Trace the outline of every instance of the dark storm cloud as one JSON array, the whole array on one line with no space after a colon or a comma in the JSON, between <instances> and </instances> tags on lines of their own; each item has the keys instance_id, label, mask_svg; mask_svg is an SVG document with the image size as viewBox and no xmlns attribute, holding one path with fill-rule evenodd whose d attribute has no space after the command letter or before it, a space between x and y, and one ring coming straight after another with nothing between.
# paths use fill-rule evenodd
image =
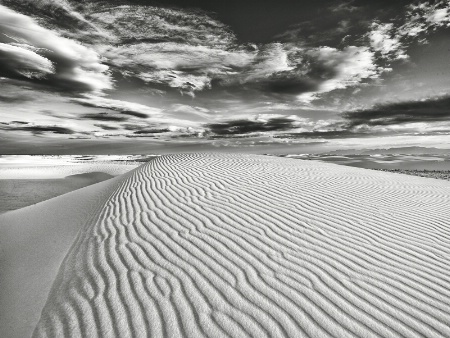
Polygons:
<instances>
[{"instance_id":1,"label":"dark storm cloud","mask_svg":"<svg viewBox=\"0 0 450 338\"><path fill-rule=\"evenodd\" d=\"M73 130L68 128L57 126L24 126L26 127L17 128L17 130L29 131L35 134L53 133L54 134L65 134L65 135L69 134L73 134L74 132Z\"/></svg>"},{"instance_id":2,"label":"dark storm cloud","mask_svg":"<svg viewBox=\"0 0 450 338\"><path fill-rule=\"evenodd\" d=\"M119 112L122 114L132 116L139 118L148 118L149 116L149 115L144 113L128 110L124 110Z\"/></svg>"},{"instance_id":3,"label":"dark storm cloud","mask_svg":"<svg viewBox=\"0 0 450 338\"><path fill-rule=\"evenodd\" d=\"M403 127L400 131L394 127L414 123L442 123L450 121L450 97L424 101L417 101L403 102L376 106L370 109L341 113L341 120L337 122L332 122L313 129L310 131L291 133L284 133L274 136L276 138L286 138L290 139L307 138L333 139L352 138L361 138L374 136L389 135L434 135L443 135L448 134L450 130L443 128L442 130L424 131L413 127L407 128Z\"/></svg>"},{"instance_id":4,"label":"dark storm cloud","mask_svg":"<svg viewBox=\"0 0 450 338\"><path fill-rule=\"evenodd\" d=\"M441 122L450 120L450 97L439 99L438 100L416 101L396 103L376 106L372 109L344 113L342 116L348 123L348 128L351 128L363 125L374 126L386 126L409 123L422 122Z\"/></svg>"},{"instance_id":5,"label":"dark storm cloud","mask_svg":"<svg viewBox=\"0 0 450 338\"><path fill-rule=\"evenodd\" d=\"M148 134L165 133L170 131L169 129L165 128L163 129L144 129L133 132L137 135Z\"/></svg>"},{"instance_id":6,"label":"dark storm cloud","mask_svg":"<svg viewBox=\"0 0 450 338\"><path fill-rule=\"evenodd\" d=\"M68 135L76 133L74 130L64 127L56 126L34 125L25 125L29 123L18 121L14 121L9 124L4 123L5 127L1 127L0 129L7 131L26 131L30 132L34 135L40 135L49 133L53 134Z\"/></svg>"},{"instance_id":7,"label":"dark storm cloud","mask_svg":"<svg viewBox=\"0 0 450 338\"><path fill-rule=\"evenodd\" d=\"M282 131L291 129L296 127L296 121L293 119L280 117L278 118L271 118L266 121L238 120L231 121L219 123L213 123L204 125L208 131L214 134L222 136L233 135L246 134L259 132L276 131Z\"/></svg>"},{"instance_id":8,"label":"dark storm cloud","mask_svg":"<svg viewBox=\"0 0 450 338\"><path fill-rule=\"evenodd\" d=\"M134 124L128 123L130 124L122 124L121 127L124 130L132 132L131 134L124 135L131 138L146 137L156 137L160 134L170 133L171 131L170 129L162 126L158 124L151 123L139 124Z\"/></svg>"},{"instance_id":9,"label":"dark storm cloud","mask_svg":"<svg viewBox=\"0 0 450 338\"><path fill-rule=\"evenodd\" d=\"M302 93L314 91L318 89L318 82L306 77L301 77L296 74L288 72L280 72L275 74L264 80L259 81L255 86L259 89L267 93L281 94L292 95L298 95Z\"/></svg>"},{"instance_id":10,"label":"dark storm cloud","mask_svg":"<svg viewBox=\"0 0 450 338\"><path fill-rule=\"evenodd\" d=\"M121 122L128 120L128 118L122 116L114 115L107 113L101 113L95 114L97 113L93 113L89 114L84 114L80 116L80 118L85 119L95 120L102 121Z\"/></svg>"}]
</instances>

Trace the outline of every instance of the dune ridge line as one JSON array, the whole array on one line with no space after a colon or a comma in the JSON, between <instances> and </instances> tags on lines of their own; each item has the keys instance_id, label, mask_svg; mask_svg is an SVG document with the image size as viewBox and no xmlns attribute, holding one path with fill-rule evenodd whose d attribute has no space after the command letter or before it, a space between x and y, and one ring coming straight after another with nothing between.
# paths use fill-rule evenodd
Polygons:
<instances>
[{"instance_id":1,"label":"dune ridge line","mask_svg":"<svg viewBox=\"0 0 450 338\"><path fill-rule=\"evenodd\" d=\"M182 154L161 156L141 166L125 177L94 216L82 228L60 268L34 333L35 337L450 337L450 182L421 178L293 159L241 154Z\"/></svg>"}]
</instances>

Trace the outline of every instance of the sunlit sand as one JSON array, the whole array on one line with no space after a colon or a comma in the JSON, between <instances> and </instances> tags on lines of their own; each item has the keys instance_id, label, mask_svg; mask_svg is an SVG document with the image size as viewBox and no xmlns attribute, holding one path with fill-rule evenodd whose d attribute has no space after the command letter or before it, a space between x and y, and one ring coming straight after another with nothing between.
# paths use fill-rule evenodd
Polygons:
<instances>
[{"instance_id":1,"label":"sunlit sand","mask_svg":"<svg viewBox=\"0 0 450 338\"><path fill-rule=\"evenodd\" d=\"M254 155L224 154L188 154L161 156L121 176L0 216L1 259L0 294L2 300L0 325L6 337L95 337L450 337L450 182L317 162Z\"/></svg>"}]
</instances>

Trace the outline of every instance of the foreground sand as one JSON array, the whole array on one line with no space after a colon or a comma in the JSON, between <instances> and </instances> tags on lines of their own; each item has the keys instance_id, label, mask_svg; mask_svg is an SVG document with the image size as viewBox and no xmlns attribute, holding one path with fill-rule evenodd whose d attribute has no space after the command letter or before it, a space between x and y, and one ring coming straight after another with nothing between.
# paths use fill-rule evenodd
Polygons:
<instances>
[{"instance_id":1,"label":"foreground sand","mask_svg":"<svg viewBox=\"0 0 450 338\"><path fill-rule=\"evenodd\" d=\"M32 249L10 245L2 249L9 254L10 274L16 270L15 254L23 250L30 255L35 250L47 253L53 245L41 235L65 238L56 253L46 258L54 267L45 272L35 271L37 278L55 279L45 304L40 298L32 306L42 312L34 332L35 337L324 337L450 337L450 182L299 160L250 155L189 154L162 156L125 175L37 205L0 216L0 239L16 236L19 243L32 230L41 236ZM49 292L47 283L28 291L30 295ZM41 212L52 209L60 211L51 219ZM21 270L33 269L31 263L23 260ZM14 291L13 279L1 284ZM2 304L2 312L16 305L11 303ZM11 326L9 333L18 337L16 328ZM62 226L58 236L51 233Z\"/></svg>"}]
</instances>

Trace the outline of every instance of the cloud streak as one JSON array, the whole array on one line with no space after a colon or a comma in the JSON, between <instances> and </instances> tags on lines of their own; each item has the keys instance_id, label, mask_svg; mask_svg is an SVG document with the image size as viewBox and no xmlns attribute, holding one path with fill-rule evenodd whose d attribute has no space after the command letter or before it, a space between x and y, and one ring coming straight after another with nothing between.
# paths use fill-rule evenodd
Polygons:
<instances>
[{"instance_id":1,"label":"cloud streak","mask_svg":"<svg viewBox=\"0 0 450 338\"><path fill-rule=\"evenodd\" d=\"M36 21L29 17L18 13L0 4L0 52L7 61L6 66L10 67L10 71L2 66L0 75L26 80L34 80L50 87L56 91L65 91L79 93L89 93L102 94L104 90L112 88L113 83L108 71L108 67L102 63L98 53L72 40L60 36L52 31L40 26Z\"/></svg>"},{"instance_id":2,"label":"cloud streak","mask_svg":"<svg viewBox=\"0 0 450 338\"><path fill-rule=\"evenodd\" d=\"M132 102L125 101L105 98L103 97L91 96L87 96L84 98L78 98L72 99L72 102L79 104L86 107L111 109L111 110L120 112L125 115L128 115L140 118L146 118L150 116L154 117L156 116L160 116L162 110L152 107Z\"/></svg>"},{"instance_id":3,"label":"cloud streak","mask_svg":"<svg viewBox=\"0 0 450 338\"><path fill-rule=\"evenodd\" d=\"M75 133L75 131L69 128L60 126L50 125L35 125L20 121L13 121L10 123L4 123L0 124L0 130L6 131L13 132L23 131L32 133L34 135L56 134L61 135L71 135Z\"/></svg>"},{"instance_id":4,"label":"cloud streak","mask_svg":"<svg viewBox=\"0 0 450 338\"><path fill-rule=\"evenodd\" d=\"M450 115L450 97L432 99L421 101L402 102L375 106L371 109L357 111L344 113L343 116L349 123L350 128L363 125L374 126L388 126L409 123L440 122L445 122L449 121Z\"/></svg>"}]
</instances>

